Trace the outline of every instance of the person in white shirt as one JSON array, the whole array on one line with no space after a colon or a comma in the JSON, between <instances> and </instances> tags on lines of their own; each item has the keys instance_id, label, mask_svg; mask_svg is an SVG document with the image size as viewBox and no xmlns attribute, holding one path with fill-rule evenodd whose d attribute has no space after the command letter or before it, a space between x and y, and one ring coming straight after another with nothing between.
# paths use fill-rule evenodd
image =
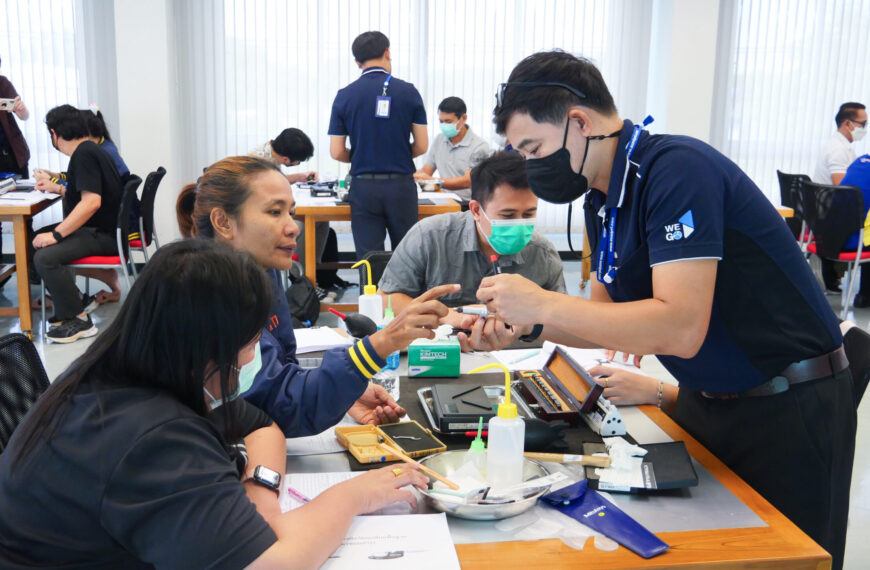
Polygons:
<instances>
[{"instance_id":1,"label":"person in white shirt","mask_svg":"<svg viewBox=\"0 0 870 570\"><path fill-rule=\"evenodd\" d=\"M250 152L248 156L255 156L286 167L296 166L310 159L313 155L313 144L308 136L301 130L297 128L286 128L276 138L257 147ZM317 180L317 173L313 171L285 174L285 176L291 184L305 181L309 179Z\"/></svg>"},{"instance_id":2,"label":"person in white shirt","mask_svg":"<svg viewBox=\"0 0 870 570\"><path fill-rule=\"evenodd\" d=\"M812 180L818 184L839 185L850 165L856 160L857 156L850 143L859 141L866 135L867 114L865 105L857 102L848 102L841 105L835 118L837 130L827 141L817 164ZM832 293L840 293L839 278L833 262L822 259L822 274L826 291Z\"/></svg>"}]
</instances>

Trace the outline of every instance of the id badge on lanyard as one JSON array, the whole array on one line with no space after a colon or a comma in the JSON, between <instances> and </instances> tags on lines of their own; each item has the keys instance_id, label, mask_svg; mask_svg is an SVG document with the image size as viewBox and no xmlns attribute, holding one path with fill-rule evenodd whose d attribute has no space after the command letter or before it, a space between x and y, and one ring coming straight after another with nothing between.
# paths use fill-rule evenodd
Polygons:
<instances>
[{"instance_id":1,"label":"id badge on lanyard","mask_svg":"<svg viewBox=\"0 0 870 570\"><path fill-rule=\"evenodd\" d=\"M616 263L617 257L615 247L617 214L619 206L615 206L610 208L604 222L599 247L599 256L597 276L598 281L605 284L613 284L618 268ZM652 116L647 116L641 124L634 126L632 136L626 146L626 164L621 191L621 196L624 192L630 166L630 160L644 127L653 122Z\"/></svg>"},{"instance_id":2,"label":"id badge on lanyard","mask_svg":"<svg viewBox=\"0 0 870 570\"><path fill-rule=\"evenodd\" d=\"M391 77L391 73L386 79L383 85L382 95L377 97L376 104L375 117L381 119L390 119L391 96L387 96L387 91Z\"/></svg>"}]
</instances>

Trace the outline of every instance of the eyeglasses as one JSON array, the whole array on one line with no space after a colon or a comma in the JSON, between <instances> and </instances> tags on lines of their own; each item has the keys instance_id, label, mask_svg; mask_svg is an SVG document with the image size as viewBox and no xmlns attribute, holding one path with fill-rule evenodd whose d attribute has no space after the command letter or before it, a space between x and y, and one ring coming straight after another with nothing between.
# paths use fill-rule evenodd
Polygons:
<instances>
[{"instance_id":1,"label":"eyeglasses","mask_svg":"<svg viewBox=\"0 0 870 570\"><path fill-rule=\"evenodd\" d=\"M496 94L496 109L500 109L503 105L506 88L511 87L523 87L527 88L544 87L558 87L567 90L580 99L586 99L585 94L577 89L566 84L558 82L509 82L499 84Z\"/></svg>"},{"instance_id":2,"label":"eyeglasses","mask_svg":"<svg viewBox=\"0 0 870 570\"><path fill-rule=\"evenodd\" d=\"M861 128L865 128L867 123L867 120L863 121L858 121L850 119L851 122L853 123L861 126Z\"/></svg>"}]
</instances>

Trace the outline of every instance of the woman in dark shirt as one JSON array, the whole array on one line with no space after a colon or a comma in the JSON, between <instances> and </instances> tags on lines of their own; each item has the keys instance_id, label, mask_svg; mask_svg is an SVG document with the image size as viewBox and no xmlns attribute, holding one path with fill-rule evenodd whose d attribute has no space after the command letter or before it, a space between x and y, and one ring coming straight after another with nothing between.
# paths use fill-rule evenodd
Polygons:
<instances>
[{"instance_id":1,"label":"woman in dark shirt","mask_svg":"<svg viewBox=\"0 0 870 570\"><path fill-rule=\"evenodd\" d=\"M427 479L411 466L404 466L398 476L389 469L374 470L332 488L299 509L264 520L246 496L240 477L242 471L209 417L219 413L230 426L237 422L229 402L237 396L245 369L255 361L255 348L270 305L270 286L262 270L250 257L206 240L185 240L161 248L138 278L114 322L49 388L17 429L0 459L0 567L175 568L316 567L339 545L354 516L400 501L415 503L412 492L398 488L410 484L422 487Z\"/></svg>"}]
</instances>

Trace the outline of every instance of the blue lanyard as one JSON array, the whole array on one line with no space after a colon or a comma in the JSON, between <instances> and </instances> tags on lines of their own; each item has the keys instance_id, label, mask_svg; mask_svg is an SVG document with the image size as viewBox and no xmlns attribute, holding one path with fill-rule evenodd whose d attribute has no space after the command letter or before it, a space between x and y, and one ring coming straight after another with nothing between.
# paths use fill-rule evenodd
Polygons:
<instances>
[{"instance_id":1,"label":"blue lanyard","mask_svg":"<svg viewBox=\"0 0 870 570\"><path fill-rule=\"evenodd\" d=\"M382 96L386 96L388 87L392 76L393 75L389 74L386 79L383 85L383 89Z\"/></svg>"},{"instance_id":2,"label":"blue lanyard","mask_svg":"<svg viewBox=\"0 0 870 570\"><path fill-rule=\"evenodd\" d=\"M599 246L599 258L597 276L598 281L605 284L613 283L618 268L615 263L617 255L615 249L616 226L618 210L622 197L619 205L610 208L603 228ZM621 197L624 193L631 157L639 140L643 128L653 121L652 116L647 116L642 123L634 125L632 135L626 147L626 165L621 190ZM604 264L606 253L606 269Z\"/></svg>"}]
</instances>

